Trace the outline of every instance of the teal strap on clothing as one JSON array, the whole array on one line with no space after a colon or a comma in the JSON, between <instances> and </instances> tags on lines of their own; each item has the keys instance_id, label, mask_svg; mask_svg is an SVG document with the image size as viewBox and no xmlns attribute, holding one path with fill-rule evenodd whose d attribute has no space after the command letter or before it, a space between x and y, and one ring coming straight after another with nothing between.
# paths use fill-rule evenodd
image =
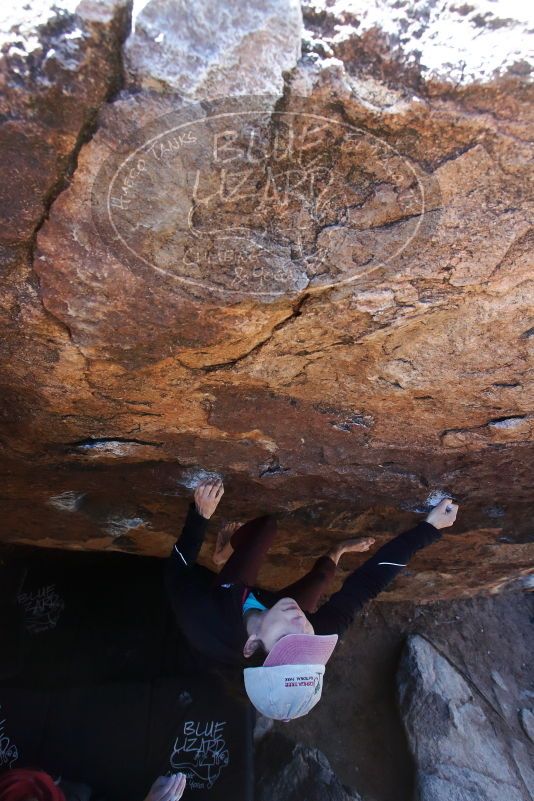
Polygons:
<instances>
[{"instance_id":1,"label":"teal strap on clothing","mask_svg":"<svg viewBox=\"0 0 534 801\"><path fill-rule=\"evenodd\" d=\"M249 593L243 605L243 614L249 610L252 609L267 610L267 607L257 600L257 599L251 591Z\"/></svg>"}]
</instances>

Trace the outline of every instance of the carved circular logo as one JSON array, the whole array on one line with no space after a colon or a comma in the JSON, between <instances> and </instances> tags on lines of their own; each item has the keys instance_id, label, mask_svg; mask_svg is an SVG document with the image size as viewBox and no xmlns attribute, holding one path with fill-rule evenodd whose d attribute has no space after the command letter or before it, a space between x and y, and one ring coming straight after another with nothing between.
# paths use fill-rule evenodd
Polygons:
<instances>
[{"instance_id":1,"label":"carved circular logo","mask_svg":"<svg viewBox=\"0 0 534 801\"><path fill-rule=\"evenodd\" d=\"M228 98L186 107L156 120L136 134L133 141L105 161L93 186L93 217L105 244L134 269L151 270L188 288L201 288L222 293L271 298L349 283L386 265L402 253L417 235L425 213L425 188L418 170L392 146L374 134L336 118L299 110L276 110L273 98Z\"/></svg>"}]
</instances>

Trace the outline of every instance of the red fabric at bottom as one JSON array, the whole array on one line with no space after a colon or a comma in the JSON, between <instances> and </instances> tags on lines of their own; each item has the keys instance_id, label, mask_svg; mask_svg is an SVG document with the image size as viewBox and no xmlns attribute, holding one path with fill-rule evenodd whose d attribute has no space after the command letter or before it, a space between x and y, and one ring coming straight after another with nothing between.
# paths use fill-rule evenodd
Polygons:
<instances>
[{"instance_id":1,"label":"red fabric at bottom","mask_svg":"<svg viewBox=\"0 0 534 801\"><path fill-rule=\"evenodd\" d=\"M47 773L40 771L25 769L11 769L0 775L0 801L27 801L32 798L38 801L66 801L64 794Z\"/></svg>"}]
</instances>

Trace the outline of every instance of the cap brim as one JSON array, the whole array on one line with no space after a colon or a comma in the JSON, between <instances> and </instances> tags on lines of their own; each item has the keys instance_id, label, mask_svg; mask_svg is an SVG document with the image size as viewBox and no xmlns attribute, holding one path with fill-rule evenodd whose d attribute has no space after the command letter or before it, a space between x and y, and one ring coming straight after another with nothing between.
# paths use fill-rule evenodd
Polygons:
<instances>
[{"instance_id":1,"label":"cap brim","mask_svg":"<svg viewBox=\"0 0 534 801\"><path fill-rule=\"evenodd\" d=\"M326 665L338 641L338 634L322 635L288 634L281 638L272 648L263 664L263 667L297 664L319 665Z\"/></svg>"}]
</instances>

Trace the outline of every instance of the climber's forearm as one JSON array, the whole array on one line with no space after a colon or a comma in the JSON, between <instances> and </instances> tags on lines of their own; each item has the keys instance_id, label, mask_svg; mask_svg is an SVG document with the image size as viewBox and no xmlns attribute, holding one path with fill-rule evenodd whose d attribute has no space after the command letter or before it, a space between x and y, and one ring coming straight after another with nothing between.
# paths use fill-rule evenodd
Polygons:
<instances>
[{"instance_id":1,"label":"climber's forearm","mask_svg":"<svg viewBox=\"0 0 534 801\"><path fill-rule=\"evenodd\" d=\"M204 540L207 527L209 521L199 513L194 502L190 503L187 515L182 532L172 550L171 559L186 567L190 567L195 563Z\"/></svg>"},{"instance_id":2,"label":"climber's forearm","mask_svg":"<svg viewBox=\"0 0 534 801\"><path fill-rule=\"evenodd\" d=\"M368 560L349 575L338 592L333 595L310 619L316 634L342 634L351 623L356 613L370 600L383 591L407 565L413 555L422 548L441 538L441 532L433 525L425 521L396 537L383 546Z\"/></svg>"}]
</instances>

